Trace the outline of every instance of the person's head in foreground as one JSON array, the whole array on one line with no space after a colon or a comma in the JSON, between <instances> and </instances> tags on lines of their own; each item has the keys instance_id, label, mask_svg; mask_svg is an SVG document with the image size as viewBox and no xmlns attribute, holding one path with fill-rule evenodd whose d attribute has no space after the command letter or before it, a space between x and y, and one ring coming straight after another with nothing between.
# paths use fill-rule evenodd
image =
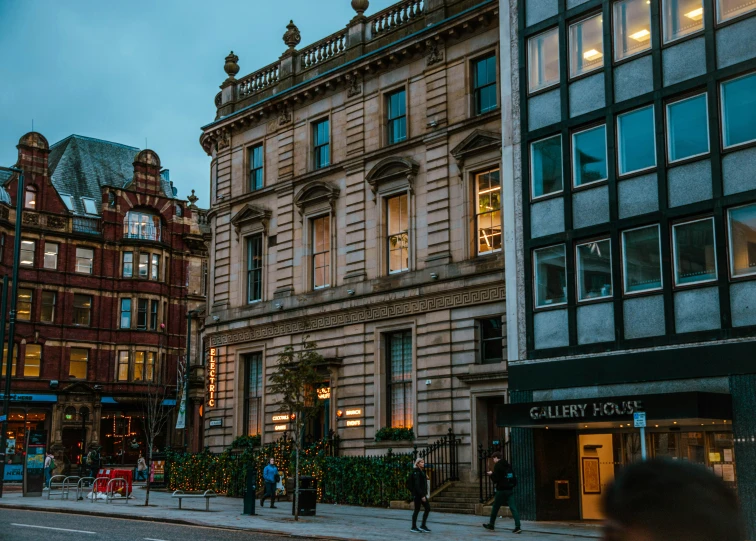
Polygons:
<instances>
[{"instance_id":1,"label":"person's head in foreground","mask_svg":"<svg viewBox=\"0 0 756 541\"><path fill-rule=\"evenodd\" d=\"M685 462L658 459L629 465L621 471L608 491L604 500L604 508L607 519L604 528L603 541L741 541L745 539L737 498L733 490L706 468Z\"/></svg>"}]
</instances>

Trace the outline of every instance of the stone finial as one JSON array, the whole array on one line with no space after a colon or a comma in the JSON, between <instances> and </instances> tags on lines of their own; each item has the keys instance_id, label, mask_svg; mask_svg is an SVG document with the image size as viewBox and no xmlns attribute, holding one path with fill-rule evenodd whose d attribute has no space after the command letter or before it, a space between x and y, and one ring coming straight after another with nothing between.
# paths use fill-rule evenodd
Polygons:
<instances>
[{"instance_id":1,"label":"stone finial","mask_svg":"<svg viewBox=\"0 0 756 541\"><path fill-rule=\"evenodd\" d=\"M300 43L301 39L300 31L297 27L291 19L290 22L287 26L287 31L283 36L283 40L285 44L289 47L289 50L293 50Z\"/></svg>"},{"instance_id":2,"label":"stone finial","mask_svg":"<svg viewBox=\"0 0 756 541\"><path fill-rule=\"evenodd\" d=\"M190 208L194 209L198 207L196 207L196 203L199 199L195 194L195 190L193 189L192 188L191 195L187 197L188 202L189 200Z\"/></svg>"},{"instance_id":3,"label":"stone finial","mask_svg":"<svg viewBox=\"0 0 756 541\"><path fill-rule=\"evenodd\" d=\"M351 0L351 4L352 8L356 11L359 17L363 16L365 11L369 8L369 0Z\"/></svg>"},{"instance_id":4,"label":"stone finial","mask_svg":"<svg viewBox=\"0 0 756 541\"><path fill-rule=\"evenodd\" d=\"M231 51L229 55L225 58L225 62L224 69L228 75L230 79L234 79L236 74L241 70L238 64L239 57Z\"/></svg>"}]
</instances>

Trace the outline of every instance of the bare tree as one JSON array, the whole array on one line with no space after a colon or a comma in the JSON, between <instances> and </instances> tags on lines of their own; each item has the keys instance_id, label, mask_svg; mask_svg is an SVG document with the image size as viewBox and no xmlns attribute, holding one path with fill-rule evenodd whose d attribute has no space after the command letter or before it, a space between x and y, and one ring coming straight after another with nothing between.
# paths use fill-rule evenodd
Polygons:
<instances>
[{"instance_id":1,"label":"bare tree","mask_svg":"<svg viewBox=\"0 0 756 541\"><path fill-rule=\"evenodd\" d=\"M169 393L169 387L163 384L148 380L146 388L143 394L142 406L145 415L144 422L144 426L147 443L148 462L149 466L147 479L146 490L145 506L149 506L149 501L151 482L150 468L152 468L154 443L158 435L162 433L165 428L173 410L164 406L163 404Z\"/></svg>"},{"instance_id":2,"label":"bare tree","mask_svg":"<svg viewBox=\"0 0 756 541\"><path fill-rule=\"evenodd\" d=\"M299 519L299 494L300 490L299 467L301 450L305 429L309 420L317 413L320 407L317 389L322 380L322 376L318 374L317 366L323 362L323 357L317 352L315 343L307 341L309 337L304 337L300 349L296 350L291 346L287 346L279 356L277 367L270 379L271 383L270 390L274 395L278 395L279 411L287 413L294 427L295 469L295 492L294 497L295 521Z\"/></svg>"}]
</instances>

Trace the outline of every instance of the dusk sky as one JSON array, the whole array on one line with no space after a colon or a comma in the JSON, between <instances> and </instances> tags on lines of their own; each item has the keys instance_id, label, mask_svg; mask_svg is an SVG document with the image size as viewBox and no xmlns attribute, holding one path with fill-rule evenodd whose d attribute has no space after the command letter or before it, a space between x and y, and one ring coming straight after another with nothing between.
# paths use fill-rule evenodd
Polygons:
<instances>
[{"instance_id":1,"label":"dusk sky","mask_svg":"<svg viewBox=\"0 0 756 541\"><path fill-rule=\"evenodd\" d=\"M292 17L302 33L301 48L343 28L354 15L349 0L220 1L194 0L132 0L125 2L94 0L0 0L0 166L15 165L18 139L34 127L52 144L74 133L142 148L146 145L157 152L183 199L195 188L200 200L197 205L207 208L209 191L209 159L199 145L200 127L215 120L213 99L226 75L223 70L224 59L231 49L239 56L240 77L276 60L287 49L282 40L286 25ZM368 15L393 4L393 0L371 0Z\"/></svg>"}]
</instances>

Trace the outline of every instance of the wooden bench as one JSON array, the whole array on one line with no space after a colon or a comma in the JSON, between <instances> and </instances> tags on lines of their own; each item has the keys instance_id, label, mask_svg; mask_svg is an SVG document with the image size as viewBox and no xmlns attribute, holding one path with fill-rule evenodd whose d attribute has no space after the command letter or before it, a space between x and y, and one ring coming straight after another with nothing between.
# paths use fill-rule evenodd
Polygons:
<instances>
[{"instance_id":1,"label":"wooden bench","mask_svg":"<svg viewBox=\"0 0 756 541\"><path fill-rule=\"evenodd\" d=\"M172 495L172 498L177 498L179 501L179 509L182 509L182 499L191 499L204 498L206 503L206 511L209 511L209 504L210 498L214 498L218 495L212 490L207 490L201 494L187 494L180 490L175 490Z\"/></svg>"}]
</instances>

